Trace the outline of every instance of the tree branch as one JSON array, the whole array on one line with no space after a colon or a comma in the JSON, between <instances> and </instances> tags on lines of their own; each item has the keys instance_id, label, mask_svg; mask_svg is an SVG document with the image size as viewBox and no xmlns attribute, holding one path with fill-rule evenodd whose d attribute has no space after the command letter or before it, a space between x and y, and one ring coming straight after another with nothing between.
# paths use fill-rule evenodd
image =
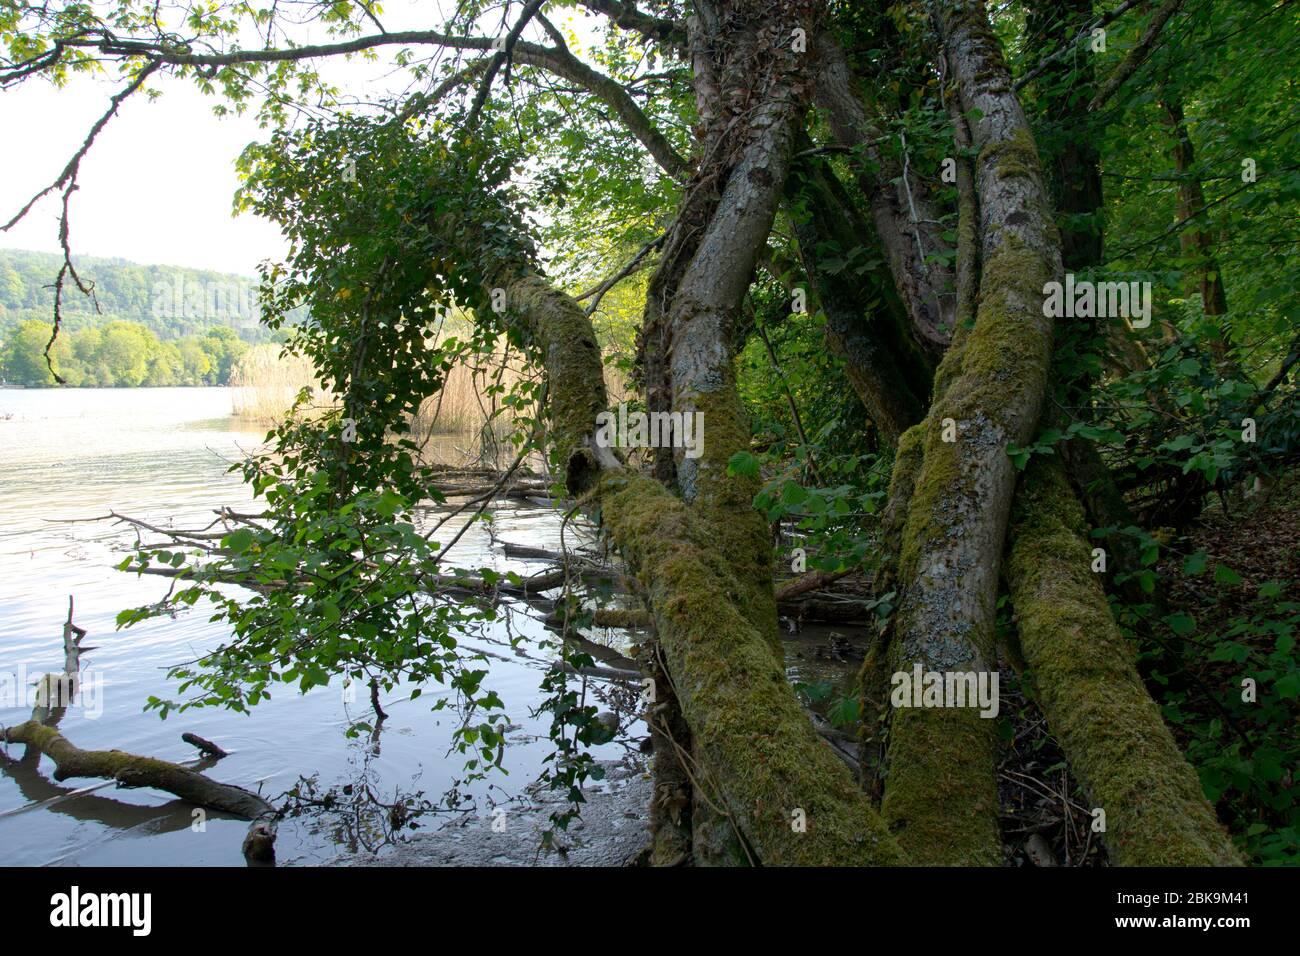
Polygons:
<instances>
[{"instance_id":1,"label":"tree branch","mask_svg":"<svg viewBox=\"0 0 1300 956\"><path fill-rule=\"evenodd\" d=\"M1043 73L1049 66L1065 57L1076 48L1078 44L1089 38L1093 30L1105 27L1145 0L1124 0L1118 7L1082 28L1075 38L1039 61L1033 69L1015 81L1015 89L1018 93L1023 87Z\"/></svg>"},{"instance_id":2,"label":"tree branch","mask_svg":"<svg viewBox=\"0 0 1300 956\"><path fill-rule=\"evenodd\" d=\"M1182 4L1183 0L1169 0L1156 11L1137 44L1128 54L1103 85L1089 105L1088 110L1094 113L1101 108L1136 71L1146 60L1165 25Z\"/></svg>"},{"instance_id":3,"label":"tree branch","mask_svg":"<svg viewBox=\"0 0 1300 956\"><path fill-rule=\"evenodd\" d=\"M479 114L490 92L491 86L496 74L502 65L506 65L506 81L509 82L509 63L515 46L524 28L534 15L538 13L545 0L531 0L524 9L520 17L505 38L504 42L489 64L467 118L466 125L471 130L476 127Z\"/></svg>"},{"instance_id":4,"label":"tree branch","mask_svg":"<svg viewBox=\"0 0 1300 956\"><path fill-rule=\"evenodd\" d=\"M633 3L619 0L578 0L579 4L589 10L608 16L616 26L638 33L650 40L661 43L683 54L689 45L686 27L678 21L656 17L638 10Z\"/></svg>"}]
</instances>

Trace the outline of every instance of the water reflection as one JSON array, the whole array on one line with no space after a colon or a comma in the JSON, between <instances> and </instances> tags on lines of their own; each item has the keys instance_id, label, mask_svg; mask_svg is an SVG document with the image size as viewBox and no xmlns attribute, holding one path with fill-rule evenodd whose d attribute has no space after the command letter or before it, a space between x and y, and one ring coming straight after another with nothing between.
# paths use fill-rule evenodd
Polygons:
<instances>
[{"instance_id":1,"label":"water reflection","mask_svg":"<svg viewBox=\"0 0 1300 956\"><path fill-rule=\"evenodd\" d=\"M168 665L194 658L230 637L200 610L116 631L117 612L161 599L169 582L114 571L136 539L130 531L93 518L113 510L164 527L199 527L213 519L213 508L257 509L229 464L262 442L265 432L239 427L232 419L229 389L206 389L0 390L0 672L56 673L62 665L59 636L68 594L76 595L78 623L89 631L87 665L103 675L103 714L69 709L60 730L85 750L117 748L183 763L194 756L179 735L192 730L232 751L211 773L217 779L276 797L314 780L311 799L368 788L383 807L407 806L401 826L389 826L386 837L398 839L425 804L446 810L490 804L518 793L542 768L549 718L532 714L548 652L538 645L548 634L540 613L519 608L476 636L476 643L491 655L489 682L505 702L513 722L504 763L510 774L468 786L460 783L458 758L448 756L456 714L430 711L433 693L413 702L409 686L398 685L386 701L382 740L345 736L356 715L337 684L301 695L284 688L247 717L208 708L162 720L141 710L149 696L180 697L166 673ZM192 806L152 790L111 790L108 782L75 789L49 782L50 762L11 746L0 758L0 837L7 864L167 865L243 865L240 847L247 822L210 813L204 831L193 829ZM349 848L366 847L386 833L381 825L333 812L347 803L336 797L332 812L303 812L282 823L276 849L281 862L322 862ZM553 550L560 546L560 522L554 510L512 500L494 510L494 531L499 538ZM529 574L542 568L534 559L507 557L482 525L474 524L457 545L456 564ZM0 700L0 724L16 725L29 715L14 701ZM615 742L599 749L598 757L615 760L626 749ZM526 654L516 654L510 638L521 637ZM452 534L466 521L463 515L447 523Z\"/></svg>"}]
</instances>

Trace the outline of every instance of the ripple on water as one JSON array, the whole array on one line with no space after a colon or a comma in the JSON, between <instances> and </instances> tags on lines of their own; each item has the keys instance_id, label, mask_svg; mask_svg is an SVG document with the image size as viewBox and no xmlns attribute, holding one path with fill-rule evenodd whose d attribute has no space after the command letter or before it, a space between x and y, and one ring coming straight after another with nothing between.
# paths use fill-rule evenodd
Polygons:
<instances>
[{"instance_id":1,"label":"ripple on water","mask_svg":"<svg viewBox=\"0 0 1300 956\"><path fill-rule=\"evenodd\" d=\"M188 527L207 523L218 504L248 511L254 502L228 464L263 440L266 431L243 431L232 425L230 389L193 389L80 389L0 390L0 674L62 669L60 636L69 594L75 595L77 623L88 630L84 668L101 682L101 715L71 708L59 726L81 747L114 747L180 761L194 756L179 734L188 730L217 741L233 753L213 773L220 779L279 795L301 775L318 774L324 786L366 779L378 795L421 790L434 800L452 783L461 763L444 757L455 717L430 712L429 699L402 703L409 687L388 694L390 719L378 743L344 738L348 711L336 686L300 695L284 687L249 717L205 708L161 720L141 710L149 695L177 696L165 669L216 646L230 635L200 610L116 631L117 612L160 599L168 582L114 571L135 537L131 531L103 521L79 521L117 510L154 523ZM96 781L52 782L48 760L35 767L11 747L8 759L0 755L0 840L7 864L154 865L243 865L239 850L246 824L210 818L203 833L192 830L192 808L161 793L100 787ZM514 658L490 662L490 678L520 730L512 739L546 734L545 722L527 715L538 700L538 669ZM326 860L348 844L346 835L328 826L292 821L283 825L277 846L281 859ZM559 546L559 522L553 511L513 506L496 513L496 532L500 538L550 548ZM530 572L536 565L503 559L477 524L457 544L457 564ZM547 747L535 741L513 743L507 756L511 775L495 781L509 793L518 792L539 771ZM24 720L30 709L0 698L0 725ZM538 622L519 617L514 630L534 638L545 633ZM597 756L618 758L623 750L610 745ZM505 636L495 631L477 644Z\"/></svg>"}]
</instances>

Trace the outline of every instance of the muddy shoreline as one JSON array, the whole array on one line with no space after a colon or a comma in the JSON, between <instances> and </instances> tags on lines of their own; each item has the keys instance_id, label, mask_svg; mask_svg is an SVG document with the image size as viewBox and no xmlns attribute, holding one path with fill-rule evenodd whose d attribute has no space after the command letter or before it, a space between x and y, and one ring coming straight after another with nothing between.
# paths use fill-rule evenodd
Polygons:
<instances>
[{"instance_id":1,"label":"muddy shoreline","mask_svg":"<svg viewBox=\"0 0 1300 956\"><path fill-rule=\"evenodd\" d=\"M542 850L542 835L550 825L549 815L564 805L561 795L534 791L491 812L470 812L450 820L437 829L412 836L409 840L376 853L343 854L327 862L325 866L380 867L502 866L519 867L601 867L625 865L643 850L649 840L649 804L652 787L648 772L631 772L616 762L608 762L606 780L583 790L587 798L580 817L569 824L568 830L555 833L555 850Z\"/></svg>"}]
</instances>

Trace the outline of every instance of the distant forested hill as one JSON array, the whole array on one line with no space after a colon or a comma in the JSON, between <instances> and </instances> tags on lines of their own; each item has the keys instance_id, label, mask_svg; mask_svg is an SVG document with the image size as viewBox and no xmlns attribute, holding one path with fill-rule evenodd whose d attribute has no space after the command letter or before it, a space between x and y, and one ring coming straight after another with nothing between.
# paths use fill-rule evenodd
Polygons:
<instances>
[{"instance_id":1,"label":"distant forested hill","mask_svg":"<svg viewBox=\"0 0 1300 956\"><path fill-rule=\"evenodd\" d=\"M164 341L202 335L216 325L234 329L240 338L252 344L272 340L273 334L258 322L256 278L166 265L143 265L116 258L78 257L74 260L83 279L93 282L101 313L68 281L61 310L66 329L72 332L118 319L143 324ZM28 319L51 320L53 295L51 287L61 263L60 255L49 253L0 249L0 336Z\"/></svg>"},{"instance_id":2,"label":"distant forested hill","mask_svg":"<svg viewBox=\"0 0 1300 956\"><path fill-rule=\"evenodd\" d=\"M140 265L122 259L77 258L77 268L84 282L92 283L99 309L68 280L64 284L60 335L49 352L55 371L69 386L114 387L227 384L233 368L250 345L284 339L283 331L273 332L258 322L257 279L237 275L162 265ZM44 355L52 330L53 283L62 261L56 254L0 249L0 384L36 386L57 384Z\"/></svg>"}]
</instances>

